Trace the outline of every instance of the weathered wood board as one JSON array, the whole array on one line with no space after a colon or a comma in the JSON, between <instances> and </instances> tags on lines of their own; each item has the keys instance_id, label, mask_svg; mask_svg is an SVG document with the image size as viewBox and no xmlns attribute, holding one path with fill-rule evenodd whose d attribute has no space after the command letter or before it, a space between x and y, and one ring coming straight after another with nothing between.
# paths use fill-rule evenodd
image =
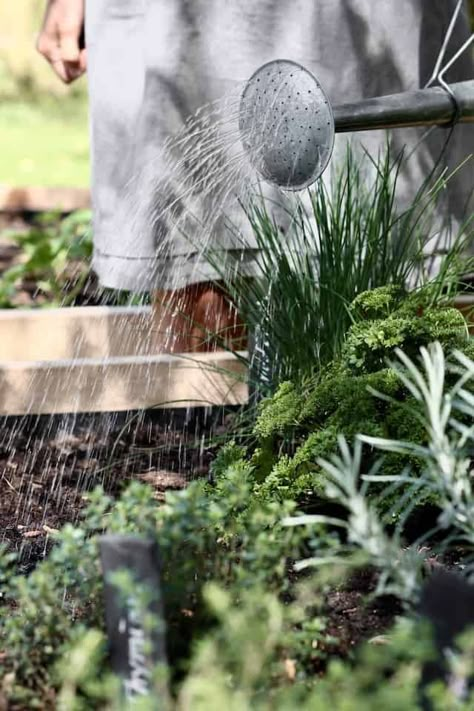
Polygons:
<instances>
[{"instance_id":1,"label":"weathered wood board","mask_svg":"<svg viewBox=\"0 0 474 711\"><path fill-rule=\"evenodd\" d=\"M244 366L235 355L225 352L178 355L156 354L153 349L149 308L81 307L48 310L0 311L0 415L12 415L133 410L150 407L187 407L209 405L233 405L245 403L247 397Z\"/></svg>"}]
</instances>

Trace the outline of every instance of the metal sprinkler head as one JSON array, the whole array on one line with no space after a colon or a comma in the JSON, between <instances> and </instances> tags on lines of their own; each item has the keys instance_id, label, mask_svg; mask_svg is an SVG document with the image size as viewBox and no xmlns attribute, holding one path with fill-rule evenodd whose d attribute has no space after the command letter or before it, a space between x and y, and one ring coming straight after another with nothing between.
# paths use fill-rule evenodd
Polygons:
<instances>
[{"instance_id":1,"label":"metal sprinkler head","mask_svg":"<svg viewBox=\"0 0 474 711\"><path fill-rule=\"evenodd\" d=\"M312 184L324 172L332 153L335 133L333 113L328 98L314 75L298 63L288 60L275 60L264 65L255 72L246 84L241 98L239 116L239 126L244 147L254 168L268 181L288 190L300 190Z\"/></svg>"},{"instance_id":2,"label":"metal sprinkler head","mask_svg":"<svg viewBox=\"0 0 474 711\"><path fill-rule=\"evenodd\" d=\"M297 63L287 60L276 60L262 66L254 73L245 86L240 102L239 125L243 145L253 166L265 180L287 190L298 191L309 186L322 175L330 159L333 148L335 132L344 132L419 126L439 126L452 127L457 123L474 123L474 80L446 85L445 81L438 86L367 99L332 108L324 91L312 73ZM444 70L438 76L441 81Z\"/></svg>"}]
</instances>

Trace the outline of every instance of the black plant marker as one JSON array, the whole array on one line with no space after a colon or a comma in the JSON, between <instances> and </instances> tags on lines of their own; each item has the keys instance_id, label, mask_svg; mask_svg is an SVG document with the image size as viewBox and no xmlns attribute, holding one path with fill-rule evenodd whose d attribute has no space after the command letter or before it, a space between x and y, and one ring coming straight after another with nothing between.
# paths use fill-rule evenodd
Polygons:
<instances>
[{"instance_id":1,"label":"black plant marker","mask_svg":"<svg viewBox=\"0 0 474 711\"><path fill-rule=\"evenodd\" d=\"M166 662L165 645L160 591L159 560L157 547L154 542L131 536L115 535L101 536L100 543L101 560L104 577L105 618L109 643L109 653L112 670L123 680L124 693L127 700L152 693L156 688L152 682L152 673L156 666ZM137 593L123 591L113 580L113 573L126 571L136 585ZM157 624L151 626L146 623L145 616L156 620ZM148 595L144 606L142 597L144 589ZM157 698L157 708L162 708Z\"/></svg>"},{"instance_id":2,"label":"black plant marker","mask_svg":"<svg viewBox=\"0 0 474 711\"><path fill-rule=\"evenodd\" d=\"M419 605L419 614L432 624L436 656L433 660L426 662L423 669L420 687L422 708L426 711L431 711L432 706L424 691L433 682L441 680L448 684L455 696L461 701L472 688L474 679L460 679L451 677L447 661L447 656L450 652L455 650L455 639L470 628L474 628L474 587L458 574L446 571L442 571L433 575L424 585Z\"/></svg>"}]
</instances>

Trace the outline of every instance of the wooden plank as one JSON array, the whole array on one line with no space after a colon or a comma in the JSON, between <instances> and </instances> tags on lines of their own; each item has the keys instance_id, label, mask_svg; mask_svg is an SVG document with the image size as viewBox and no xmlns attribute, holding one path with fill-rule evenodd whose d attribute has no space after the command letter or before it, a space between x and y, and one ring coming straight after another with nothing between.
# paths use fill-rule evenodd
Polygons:
<instances>
[{"instance_id":1,"label":"wooden plank","mask_svg":"<svg viewBox=\"0 0 474 711\"><path fill-rule=\"evenodd\" d=\"M37 212L47 212L59 210L61 212L71 212L78 209L85 209L90 207L90 191L85 188L63 187L22 186L16 187L5 185L0 185L0 211L9 212L22 212L26 211Z\"/></svg>"},{"instance_id":2,"label":"wooden plank","mask_svg":"<svg viewBox=\"0 0 474 711\"><path fill-rule=\"evenodd\" d=\"M212 404L240 404L246 401L245 369L235 356L226 352L179 355L157 354L153 342L153 324L150 307L78 307L74 308L9 310L0 311L0 415L11 415L135 410L173 400L178 408L196 405L198 399Z\"/></svg>"},{"instance_id":3,"label":"wooden plank","mask_svg":"<svg viewBox=\"0 0 474 711\"><path fill-rule=\"evenodd\" d=\"M248 395L245 379L245 368L235 356L226 352L200 354L115 357L100 359L83 359L46 361L0 362L0 415L12 415L135 410L150 407L188 407L210 405L233 405L246 403Z\"/></svg>"},{"instance_id":4,"label":"wooden plank","mask_svg":"<svg viewBox=\"0 0 474 711\"><path fill-rule=\"evenodd\" d=\"M454 302L455 306L462 312L468 322L469 332L474 336L474 294L468 294L464 295L457 296Z\"/></svg>"},{"instance_id":5,"label":"wooden plank","mask_svg":"<svg viewBox=\"0 0 474 711\"><path fill-rule=\"evenodd\" d=\"M153 348L151 311L149 307L80 307L59 309L0 311L0 415L10 415L133 410L173 402L177 406L186 407L200 404L243 404L248 398L244 367L234 355L225 352L182 355L157 355ZM455 304L470 320L470 330L474 335L474 295L457 297Z\"/></svg>"},{"instance_id":6,"label":"wooden plank","mask_svg":"<svg viewBox=\"0 0 474 711\"><path fill-rule=\"evenodd\" d=\"M0 310L0 361L35 361L90 358L105 358L111 356L154 355L152 333L151 309L147 307L76 307L70 308L7 310Z\"/></svg>"}]
</instances>

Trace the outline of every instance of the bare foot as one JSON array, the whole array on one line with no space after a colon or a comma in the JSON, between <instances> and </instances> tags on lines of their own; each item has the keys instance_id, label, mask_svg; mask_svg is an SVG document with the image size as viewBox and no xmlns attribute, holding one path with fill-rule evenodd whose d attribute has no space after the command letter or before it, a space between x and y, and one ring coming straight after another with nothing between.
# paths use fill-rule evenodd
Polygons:
<instances>
[{"instance_id":1,"label":"bare foot","mask_svg":"<svg viewBox=\"0 0 474 711\"><path fill-rule=\"evenodd\" d=\"M177 290L162 290L155 292L153 303L153 315L156 343L156 349L161 352L176 353L211 351L220 350L224 347L240 350L246 348L246 339L245 328L236 310L220 286L208 281Z\"/></svg>"}]
</instances>

